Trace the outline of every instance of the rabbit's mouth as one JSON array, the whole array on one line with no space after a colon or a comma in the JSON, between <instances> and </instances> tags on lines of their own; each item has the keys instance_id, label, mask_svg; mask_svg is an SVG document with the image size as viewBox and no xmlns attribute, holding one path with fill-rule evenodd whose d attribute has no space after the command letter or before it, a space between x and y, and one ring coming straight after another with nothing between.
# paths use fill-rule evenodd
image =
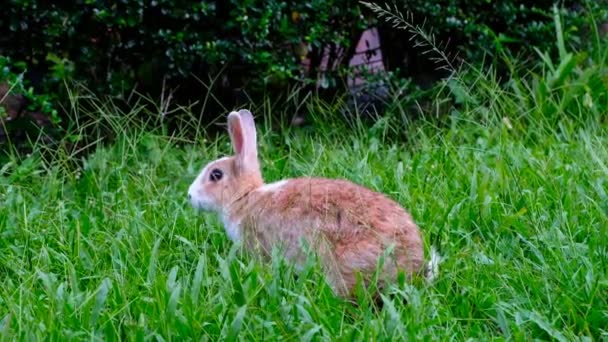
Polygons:
<instances>
[{"instance_id":1,"label":"rabbit's mouth","mask_svg":"<svg viewBox=\"0 0 608 342\"><path fill-rule=\"evenodd\" d=\"M214 205L208 201L206 201L203 199L194 197L189 195L189 200L191 205L196 209L203 211L215 211L216 209L215 205Z\"/></svg>"},{"instance_id":2,"label":"rabbit's mouth","mask_svg":"<svg viewBox=\"0 0 608 342\"><path fill-rule=\"evenodd\" d=\"M188 198L191 205L196 209L203 211L216 211L217 207L212 200L208 196L202 195L195 191L190 190L188 193Z\"/></svg>"}]
</instances>

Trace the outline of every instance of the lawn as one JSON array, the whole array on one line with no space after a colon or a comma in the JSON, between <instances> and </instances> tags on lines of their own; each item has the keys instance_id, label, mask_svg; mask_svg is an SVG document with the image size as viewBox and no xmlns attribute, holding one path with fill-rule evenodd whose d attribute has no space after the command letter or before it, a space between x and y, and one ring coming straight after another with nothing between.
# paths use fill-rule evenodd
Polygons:
<instances>
[{"instance_id":1,"label":"lawn","mask_svg":"<svg viewBox=\"0 0 608 342\"><path fill-rule=\"evenodd\" d=\"M347 124L329 107L309 103L313 126L303 129L270 130L268 121L259 122L260 157L267 182L302 175L345 178L385 193L409 209L423 232L427 250L434 244L444 258L438 279L431 285L419 281L409 284L398 283L383 293L383 306L377 307L362 292L357 305L334 297L313 261L298 275L277 256L268 264L246 254L229 241L217 217L192 210L185 196L189 185L205 162L232 151L226 136L210 140L166 136L159 131L128 128L107 112L118 137L113 143L100 145L82 160L56 151L50 164L37 151L30 156L14 157L0 168L0 335L4 339L120 339L135 340L231 339L364 340L407 339L504 340L608 338L608 140L605 87L596 92L594 77L604 64L578 65L556 85L548 82L549 96L540 82L554 76L550 71L521 77L509 87L498 86L491 76L481 74L473 81L450 83L452 93L460 94L460 103L446 118L403 121L409 112L398 105L390 107L387 117L373 124Z\"/></svg>"}]
</instances>

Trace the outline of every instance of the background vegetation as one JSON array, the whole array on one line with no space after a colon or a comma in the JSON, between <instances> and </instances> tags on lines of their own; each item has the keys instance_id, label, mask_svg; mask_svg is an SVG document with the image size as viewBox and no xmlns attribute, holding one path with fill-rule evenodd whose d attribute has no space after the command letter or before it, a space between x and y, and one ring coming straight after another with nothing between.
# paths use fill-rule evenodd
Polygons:
<instances>
[{"instance_id":1,"label":"background vegetation","mask_svg":"<svg viewBox=\"0 0 608 342\"><path fill-rule=\"evenodd\" d=\"M409 32L395 29L355 0L308 1L264 1L248 0L179 2L159 0L148 3L140 0L110 1L79 1L62 3L31 0L11 0L6 2L0 15L0 26L6 29L0 40L2 81L15 85L14 76L19 75L19 83L13 90L32 100L34 110L46 113L56 122L69 116L65 108L70 98L65 86L72 87L74 82L83 84L96 95L114 96L117 104L123 101L131 108L134 91L156 99L170 92L173 108L197 102L194 112L202 111L208 121L225 108L252 101L260 103L266 93L272 93L273 97L291 99L284 90L304 87L306 91L314 91L324 47L343 47L347 55L341 66L346 65L362 30L379 25L386 66L397 75L424 83L423 79L435 80L444 75L429 59L437 56L423 54L426 50L418 46ZM441 47L447 53L464 58L468 63L491 65L503 76L509 72L505 58L527 60L535 56L535 47L555 57L556 50L553 41L552 1L519 1L453 0L441 2L415 1L395 2L393 10L412 14L411 22L433 32L438 43L450 43ZM593 34L588 14L593 12L598 20L606 19L606 1L582 2L567 0L560 4L564 33L569 36L569 43L580 48ZM329 99L342 92L343 67L334 72L326 71L329 83L322 83L334 90L326 93ZM300 62L304 54L311 59L311 71L303 74ZM46 105L48 99L54 107Z\"/></svg>"}]
</instances>

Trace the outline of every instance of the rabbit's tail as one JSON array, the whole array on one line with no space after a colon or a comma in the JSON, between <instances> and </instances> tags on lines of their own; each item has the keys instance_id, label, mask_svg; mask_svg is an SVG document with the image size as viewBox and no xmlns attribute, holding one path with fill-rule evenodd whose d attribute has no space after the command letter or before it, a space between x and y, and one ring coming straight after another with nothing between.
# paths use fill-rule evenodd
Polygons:
<instances>
[{"instance_id":1,"label":"rabbit's tail","mask_svg":"<svg viewBox=\"0 0 608 342\"><path fill-rule=\"evenodd\" d=\"M441 256L436 250L435 246L431 246L430 256L430 260L428 262L426 266L425 274L427 282L431 283L438 277L439 273L439 265L442 260Z\"/></svg>"}]
</instances>

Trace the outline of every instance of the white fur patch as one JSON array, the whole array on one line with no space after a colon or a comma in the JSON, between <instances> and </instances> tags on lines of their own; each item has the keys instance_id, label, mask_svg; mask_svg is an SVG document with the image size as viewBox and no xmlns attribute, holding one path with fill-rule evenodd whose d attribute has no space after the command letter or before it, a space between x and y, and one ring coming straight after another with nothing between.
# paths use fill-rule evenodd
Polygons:
<instances>
[{"instance_id":1,"label":"white fur patch","mask_svg":"<svg viewBox=\"0 0 608 342\"><path fill-rule=\"evenodd\" d=\"M233 221L226 215L222 215L222 221L224 225L224 227L229 238L234 242L238 242L240 239L240 221Z\"/></svg>"},{"instance_id":2,"label":"white fur patch","mask_svg":"<svg viewBox=\"0 0 608 342\"><path fill-rule=\"evenodd\" d=\"M258 189L258 191L267 192L273 192L277 191L286 184L288 183L288 180L280 180L282 181L273 182L275 183L266 184Z\"/></svg>"},{"instance_id":3,"label":"white fur patch","mask_svg":"<svg viewBox=\"0 0 608 342\"><path fill-rule=\"evenodd\" d=\"M427 264L427 280L429 283L434 281L438 276L439 272L439 264L441 263L442 259L441 255L439 254L434 246L433 247L432 245L430 254L430 259Z\"/></svg>"},{"instance_id":4,"label":"white fur patch","mask_svg":"<svg viewBox=\"0 0 608 342\"><path fill-rule=\"evenodd\" d=\"M224 157L217 160L206 165L202 170L197 176L188 189L188 193L192 206L199 209L206 210L215 210L217 209L214 204L210 197L203 190L204 178L207 169L218 162L228 159L230 157Z\"/></svg>"},{"instance_id":5,"label":"white fur patch","mask_svg":"<svg viewBox=\"0 0 608 342\"><path fill-rule=\"evenodd\" d=\"M195 195L190 198L190 203L194 208L205 211L216 211L217 209L216 205L213 202L209 197L205 196L204 195L200 196Z\"/></svg>"}]
</instances>

